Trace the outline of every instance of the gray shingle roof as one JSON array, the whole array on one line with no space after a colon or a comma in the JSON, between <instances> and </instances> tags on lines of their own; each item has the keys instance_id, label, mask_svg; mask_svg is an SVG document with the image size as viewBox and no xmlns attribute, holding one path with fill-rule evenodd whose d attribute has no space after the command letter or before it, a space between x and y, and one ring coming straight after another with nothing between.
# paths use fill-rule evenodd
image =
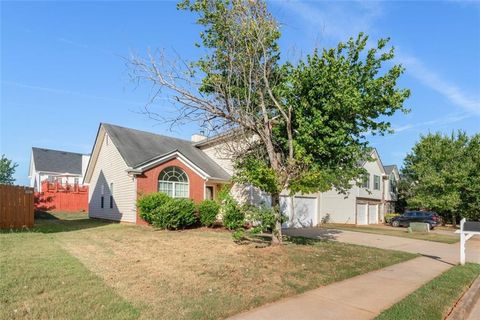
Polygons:
<instances>
[{"instance_id":1,"label":"gray shingle roof","mask_svg":"<svg viewBox=\"0 0 480 320\"><path fill-rule=\"evenodd\" d=\"M386 165L385 164L384 169L387 175L391 174L394 169L395 167L396 169L396 165Z\"/></svg>"},{"instance_id":2,"label":"gray shingle roof","mask_svg":"<svg viewBox=\"0 0 480 320\"><path fill-rule=\"evenodd\" d=\"M82 171L82 154L70 152L32 147L33 159L36 171L52 172L59 173L68 173L81 175Z\"/></svg>"},{"instance_id":3,"label":"gray shingle roof","mask_svg":"<svg viewBox=\"0 0 480 320\"><path fill-rule=\"evenodd\" d=\"M230 175L201 150L193 145L191 141L160 135L152 133L118 126L104 123L103 126L111 139L119 151L128 166L134 168L156 158L178 151L189 160L209 175L210 177L225 180L230 180Z\"/></svg>"}]
</instances>

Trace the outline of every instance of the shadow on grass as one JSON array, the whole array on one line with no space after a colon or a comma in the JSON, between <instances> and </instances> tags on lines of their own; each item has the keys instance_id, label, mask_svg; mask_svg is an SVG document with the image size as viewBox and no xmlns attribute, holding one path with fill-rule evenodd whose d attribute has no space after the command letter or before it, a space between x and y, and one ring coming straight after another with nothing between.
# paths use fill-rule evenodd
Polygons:
<instances>
[{"instance_id":1,"label":"shadow on grass","mask_svg":"<svg viewBox=\"0 0 480 320\"><path fill-rule=\"evenodd\" d=\"M283 239L284 244L303 245L307 246L311 246L326 241L335 239L335 235L342 232L334 230L330 230L329 229L327 233L326 230L322 230L318 233L319 229L314 229L317 231L314 235L311 231L306 233L308 235L303 235L307 229L289 229L289 232L284 232L288 230L284 230ZM255 247L262 248L270 246L272 238L271 234L250 234L246 233L241 239L234 241L240 245L255 245Z\"/></svg>"},{"instance_id":2,"label":"shadow on grass","mask_svg":"<svg viewBox=\"0 0 480 320\"><path fill-rule=\"evenodd\" d=\"M117 224L116 222L94 219L90 219L86 213L54 213L42 211L35 211L35 223L32 228L10 229L4 229L0 231L0 233L26 233L30 232L37 233L52 233L76 231L81 230L101 227L112 224Z\"/></svg>"}]
</instances>

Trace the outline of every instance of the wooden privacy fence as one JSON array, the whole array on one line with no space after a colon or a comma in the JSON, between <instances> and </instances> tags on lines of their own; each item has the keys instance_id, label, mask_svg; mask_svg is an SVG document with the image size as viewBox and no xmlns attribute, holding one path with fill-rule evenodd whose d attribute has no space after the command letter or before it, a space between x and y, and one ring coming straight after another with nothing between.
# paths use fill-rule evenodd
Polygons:
<instances>
[{"instance_id":1,"label":"wooden privacy fence","mask_svg":"<svg viewBox=\"0 0 480 320\"><path fill-rule=\"evenodd\" d=\"M61 184L57 182L51 183L45 180L42 183L40 192L35 193L35 209L43 211L70 212L78 212L82 211L84 212L88 211L88 186L84 186L76 184Z\"/></svg>"},{"instance_id":2,"label":"wooden privacy fence","mask_svg":"<svg viewBox=\"0 0 480 320\"><path fill-rule=\"evenodd\" d=\"M33 188L28 187L8 185L0 184L0 228L11 228L32 227L34 223L34 192Z\"/></svg>"}]
</instances>

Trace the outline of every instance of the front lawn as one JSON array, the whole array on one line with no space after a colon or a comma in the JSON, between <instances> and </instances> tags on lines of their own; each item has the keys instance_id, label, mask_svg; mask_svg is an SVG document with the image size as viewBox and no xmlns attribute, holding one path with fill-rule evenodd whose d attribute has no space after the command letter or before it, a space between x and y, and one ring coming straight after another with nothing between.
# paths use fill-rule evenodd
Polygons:
<instances>
[{"instance_id":1,"label":"front lawn","mask_svg":"<svg viewBox=\"0 0 480 320\"><path fill-rule=\"evenodd\" d=\"M341 224L323 224L321 228L344 230L348 231L361 232L375 234L380 234L384 235L401 237L414 239L431 241L444 243L451 244L455 243L459 241L459 236L453 235L443 234L431 232L427 233L419 232L415 232L409 233L407 228L396 228L384 226L361 226Z\"/></svg>"},{"instance_id":2,"label":"front lawn","mask_svg":"<svg viewBox=\"0 0 480 320\"><path fill-rule=\"evenodd\" d=\"M29 232L0 232L0 272L2 279L0 285L1 303L0 318L11 318L154 319L203 319L222 318L285 297L412 258L411 254L326 241L296 238L281 247L270 247L258 248L256 243L240 245L233 243L230 233L222 230L200 229L181 231L158 231L151 228L89 220L85 215L58 214L37 221L36 227Z\"/></svg>"},{"instance_id":3,"label":"front lawn","mask_svg":"<svg viewBox=\"0 0 480 320\"><path fill-rule=\"evenodd\" d=\"M465 291L480 274L480 264L467 264L464 266L456 266L450 269L426 284L395 305L380 314L375 320L404 320L413 319L440 320L445 318L448 312Z\"/></svg>"}]
</instances>

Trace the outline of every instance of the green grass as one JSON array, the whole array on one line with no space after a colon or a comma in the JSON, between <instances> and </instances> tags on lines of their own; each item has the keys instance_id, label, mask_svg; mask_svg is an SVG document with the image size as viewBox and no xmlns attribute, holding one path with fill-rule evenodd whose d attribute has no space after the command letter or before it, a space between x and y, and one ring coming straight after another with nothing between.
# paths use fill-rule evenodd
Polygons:
<instances>
[{"instance_id":1,"label":"green grass","mask_svg":"<svg viewBox=\"0 0 480 320\"><path fill-rule=\"evenodd\" d=\"M381 227L369 226L360 226L340 224L326 224L321 226L322 228L335 229L342 230L375 234L380 234L384 235L401 237L413 239L430 241L451 244L455 243L459 241L459 237L454 235L450 235L431 232L429 233L425 233L417 232L409 233L406 228Z\"/></svg>"},{"instance_id":2,"label":"green grass","mask_svg":"<svg viewBox=\"0 0 480 320\"><path fill-rule=\"evenodd\" d=\"M18 233L0 234L0 296L1 302L0 319L111 319L114 314L116 319L136 319L139 313L131 304L121 297L99 277L92 273L81 263L60 247L55 238L42 234Z\"/></svg>"},{"instance_id":3,"label":"green grass","mask_svg":"<svg viewBox=\"0 0 480 320\"><path fill-rule=\"evenodd\" d=\"M376 319L381 320L423 319L428 320L444 319L450 309L477 277L480 276L480 264L467 264L464 266L455 266L426 284L395 305L380 314Z\"/></svg>"},{"instance_id":4,"label":"green grass","mask_svg":"<svg viewBox=\"0 0 480 320\"><path fill-rule=\"evenodd\" d=\"M182 231L161 231L146 227L91 220L84 214L65 214L39 215L35 227L29 230L3 231L0 235L0 294L1 300L0 319L219 319L285 297L413 258L412 254L351 245L329 241L294 238L283 246L258 248L259 243L239 245L234 243L229 232L202 228Z\"/></svg>"}]
</instances>

